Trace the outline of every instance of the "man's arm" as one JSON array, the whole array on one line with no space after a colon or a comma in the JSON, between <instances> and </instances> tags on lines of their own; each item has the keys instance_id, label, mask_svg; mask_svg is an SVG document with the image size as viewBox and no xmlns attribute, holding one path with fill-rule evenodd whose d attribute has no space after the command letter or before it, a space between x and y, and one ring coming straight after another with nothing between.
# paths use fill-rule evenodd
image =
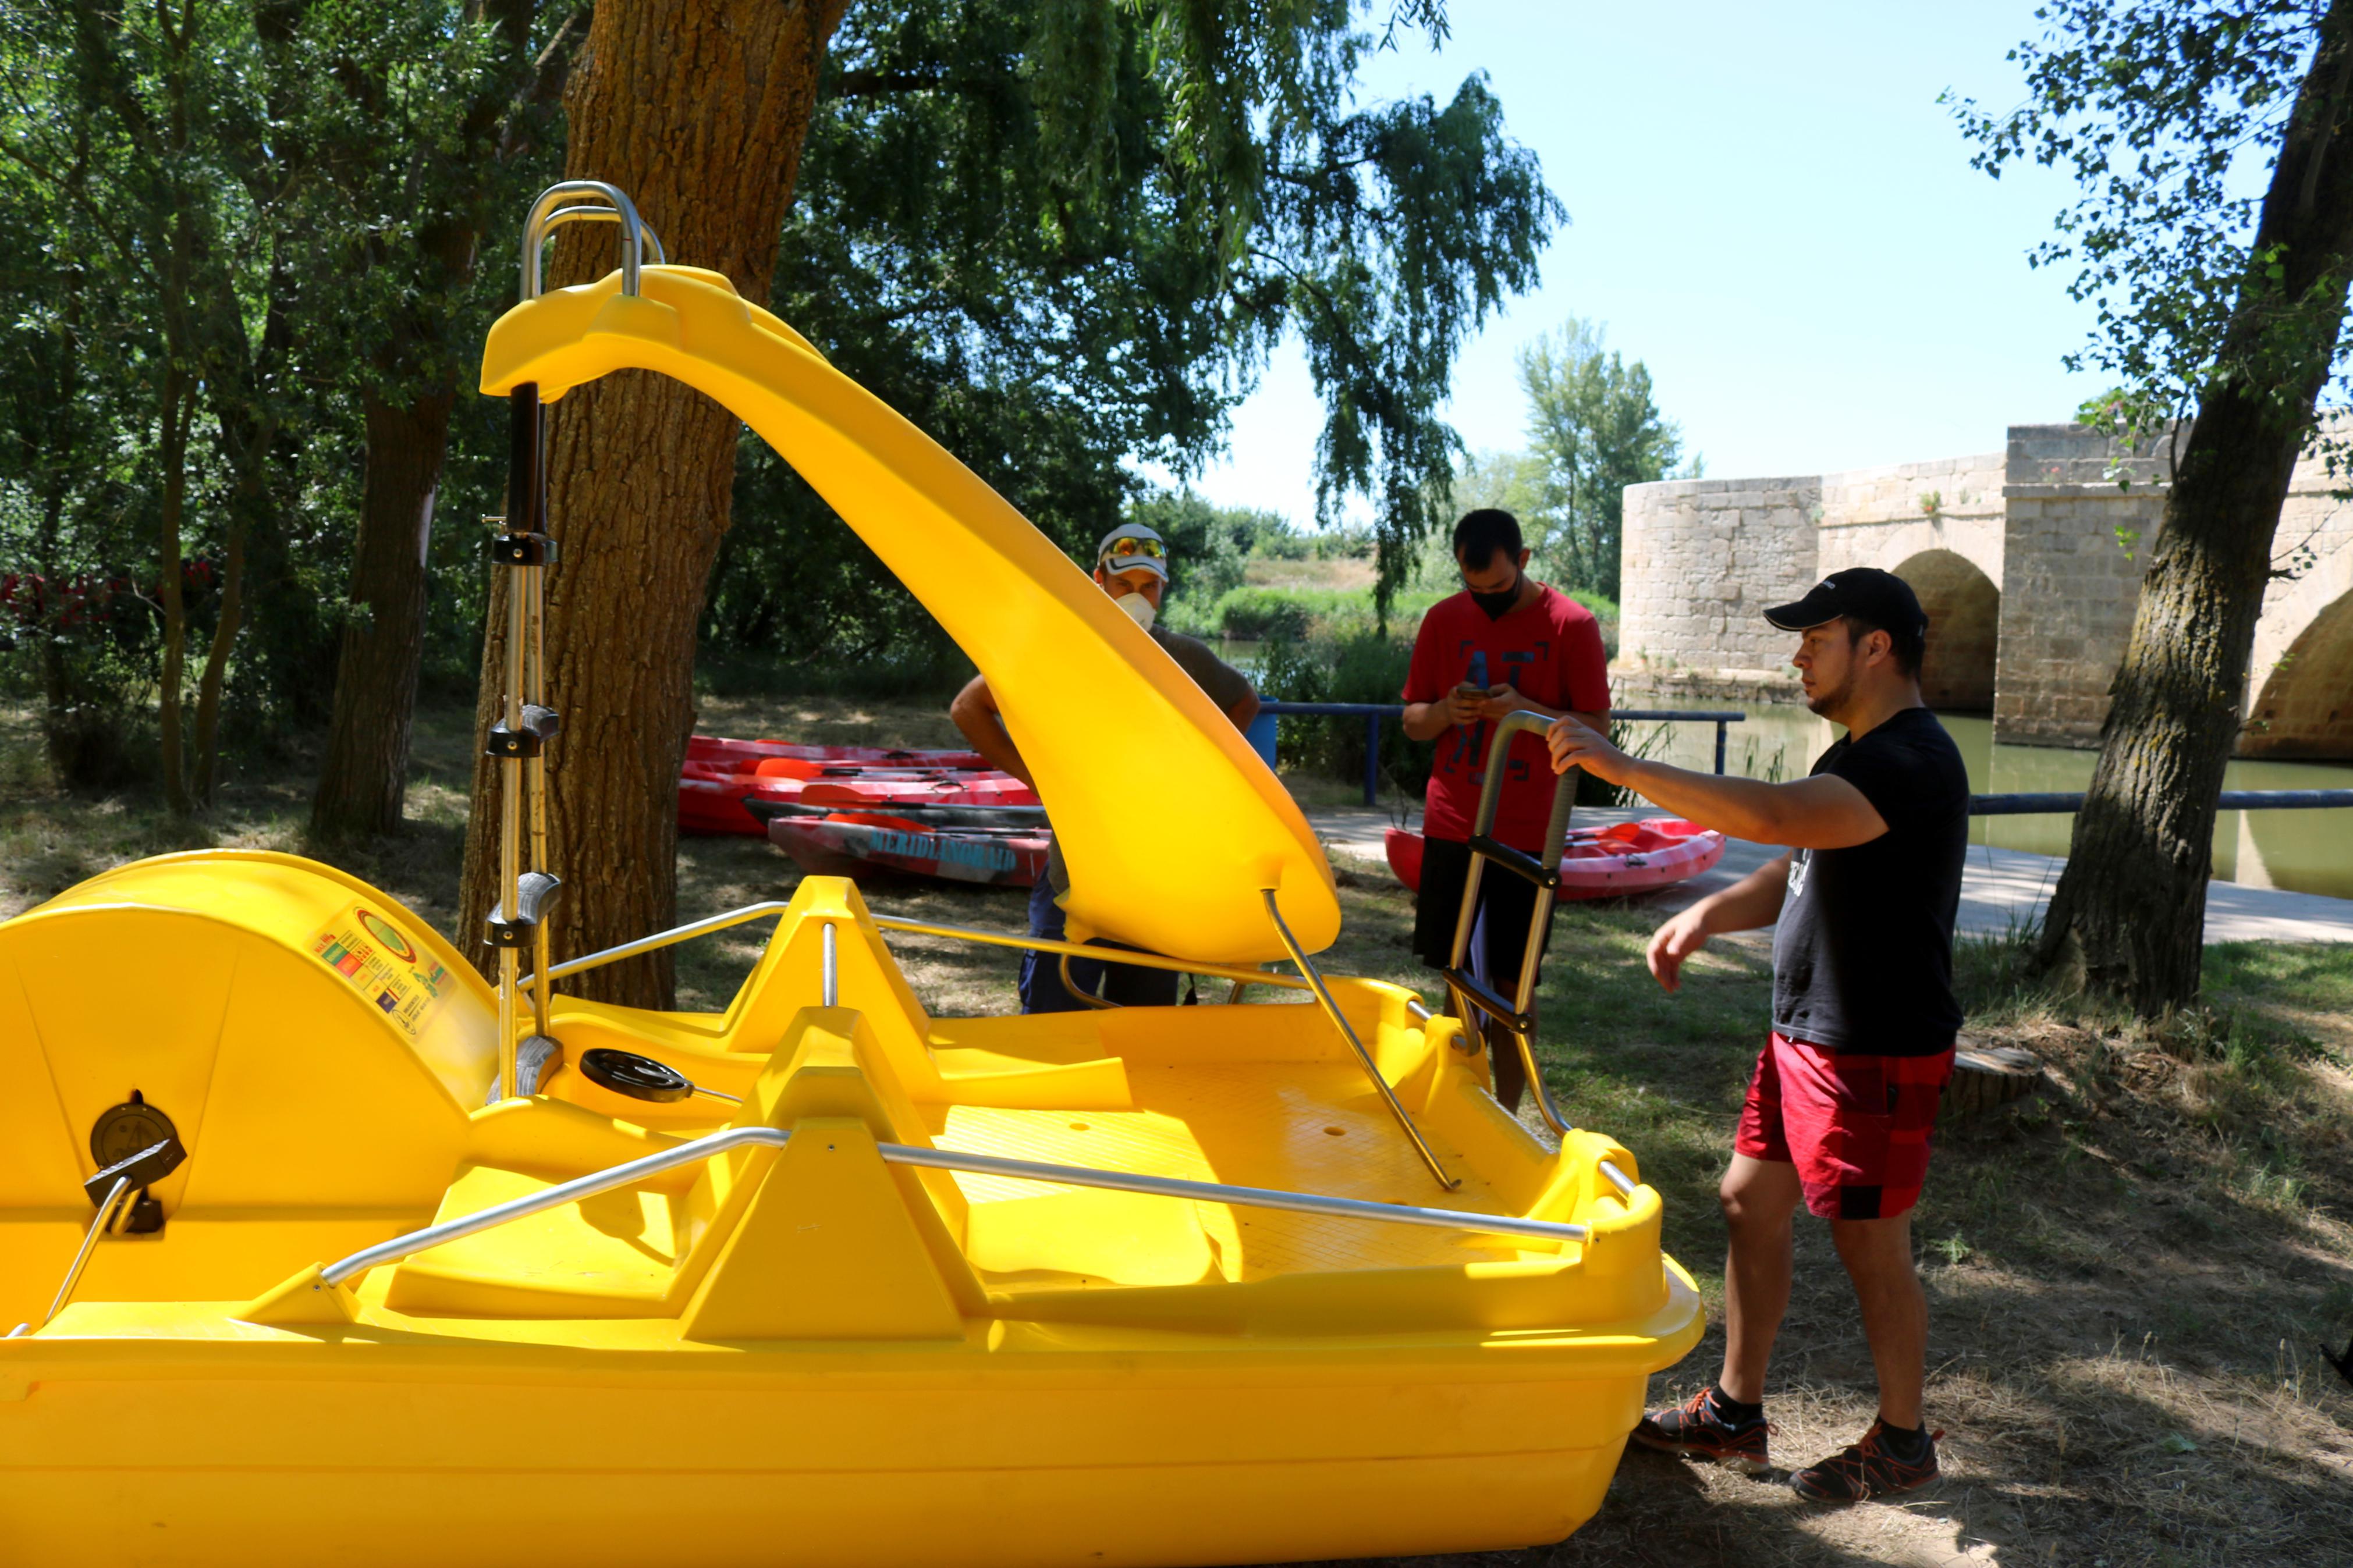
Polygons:
<instances>
[{"instance_id":1,"label":"man's arm","mask_svg":"<svg viewBox=\"0 0 2353 1568\"><path fill-rule=\"evenodd\" d=\"M1663 989L1671 993L1679 989L1681 963L1702 948L1713 934L1765 927L1777 921L1786 896L1791 858L1785 854L1732 886L1704 899L1675 915L1654 933L1647 951L1648 966Z\"/></svg>"},{"instance_id":2,"label":"man's arm","mask_svg":"<svg viewBox=\"0 0 2353 1568\"><path fill-rule=\"evenodd\" d=\"M1697 823L1750 841L1809 848L1841 848L1869 842L1888 831L1886 822L1859 790L1843 779L1826 774L1782 784L1697 773L1627 756L1597 731L1571 718L1556 722L1546 735L1556 773L1577 766Z\"/></svg>"},{"instance_id":3,"label":"man's arm","mask_svg":"<svg viewBox=\"0 0 2353 1568\"><path fill-rule=\"evenodd\" d=\"M1440 700L1406 704L1399 722L1409 739L1419 742L1434 740L1451 727L1475 722L1479 716L1480 699L1465 695L1462 689L1457 688Z\"/></svg>"},{"instance_id":4,"label":"man's arm","mask_svg":"<svg viewBox=\"0 0 2353 1568\"><path fill-rule=\"evenodd\" d=\"M1002 723L997 705L984 678L976 675L953 700L949 711L950 718L972 747L995 767L1035 787L1027 765Z\"/></svg>"},{"instance_id":5,"label":"man's arm","mask_svg":"<svg viewBox=\"0 0 2353 1568\"><path fill-rule=\"evenodd\" d=\"M1248 689L1225 710L1227 715L1237 730L1246 733L1259 712L1261 700L1254 689Z\"/></svg>"}]
</instances>

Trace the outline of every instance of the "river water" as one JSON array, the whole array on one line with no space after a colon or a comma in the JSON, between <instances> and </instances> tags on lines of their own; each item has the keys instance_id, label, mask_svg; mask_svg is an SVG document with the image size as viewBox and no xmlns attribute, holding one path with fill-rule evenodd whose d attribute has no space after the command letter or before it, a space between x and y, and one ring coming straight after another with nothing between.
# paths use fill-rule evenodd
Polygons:
<instances>
[{"instance_id":1,"label":"river water","mask_svg":"<svg viewBox=\"0 0 2353 1568\"><path fill-rule=\"evenodd\" d=\"M2217 816L2212 874L2219 879L2353 899L2353 809L2223 812ZM1726 770L1747 776L1776 779L1803 776L1839 731L1799 705L1694 701L1633 694L1622 700L1627 708L1741 710L1749 717L1728 728ZM2077 792L2087 786L2096 757L2092 751L1993 744L1990 718L1978 712L1938 715L1961 750L1973 794ZM2228 790L2353 789L2353 763L2233 760L2225 774ZM2050 815L1972 819L1971 842L2063 858L2068 852L2073 816ZM1714 766L1715 725L1679 722L1639 727L1632 740L1649 756L1705 772ZM1256 677L1262 644L1231 639L1218 645L1227 660Z\"/></svg>"},{"instance_id":2,"label":"river water","mask_svg":"<svg viewBox=\"0 0 2353 1568\"><path fill-rule=\"evenodd\" d=\"M2217 817L2212 873L2220 879L2353 899L2353 810L2225 811ZM1653 709L1700 708L1746 711L1747 721L1729 727L1725 770L1759 778L1801 777L1839 731L1799 705L1692 702L1630 696L1626 706ZM1974 794L2080 791L2088 784L2096 756L2090 751L1993 744L1990 720L1983 714L1939 714L1962 752ZM2236 790L2353 789L2353 763L2241 760L2229 764L2224 787ZM1972 819L1971 842L2063 857L2068 852L2072 816L2052 815ZM1715 725L1695 722L1638 727L1633 739L1650 756L1703 771L1713 767Z\"/></svg>"}]
</instances>

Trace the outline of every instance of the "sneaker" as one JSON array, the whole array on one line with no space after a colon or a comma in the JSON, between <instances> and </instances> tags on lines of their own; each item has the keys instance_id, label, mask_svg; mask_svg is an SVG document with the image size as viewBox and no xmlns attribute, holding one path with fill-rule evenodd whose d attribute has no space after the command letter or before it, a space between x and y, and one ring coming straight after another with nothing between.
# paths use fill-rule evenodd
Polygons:
<instances>
[{"instance_id":1,"label":"sneaker","mask_svg":"<svg viewBox=\"0 0 2353 1568\"><path fill-rule=\"evenodd\" d=\"M1695 1394L1680 1407L1647 1414L1631 1433L1633 1440L1654 1450L1719 1462L1752 1475L1770 1469L1767 1440L1772 1428L1761 1415L1740 1421L1727 1421L1718 1412L1713 1386Z\"/></svg>"},{"instance_id":2,"label":"sneaker","mask_svg":"<svg viewBox=\"0 0 2353 1568\"><path fill-rule=\"evenodd\" d=\"M1887 1446L1883 1421L1876 1420L1862 1439L1832 1456L1793 1475L1790 1483L1797 1494L1810 1501L1847 1505L1872 1498L1910 1491L1935 1482L1939 1476L1936 1445L1943 1431L1931 1432L1923 1459L1909 1462L1897 1458Z\"/></svg>"}]
</instances>

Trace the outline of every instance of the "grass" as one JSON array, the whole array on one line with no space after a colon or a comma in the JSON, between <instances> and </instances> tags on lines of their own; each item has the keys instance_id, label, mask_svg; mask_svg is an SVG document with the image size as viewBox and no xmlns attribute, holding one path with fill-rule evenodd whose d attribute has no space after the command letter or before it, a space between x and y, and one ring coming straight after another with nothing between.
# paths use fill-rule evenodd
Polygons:
<instances>
[{"instance_id":1,"label":"grass","mask_svg":"<svg viewBox=\"0 0 2353 1568\"><path fill-rule=\"evenodd\" d=\"M1425 1562L1451 1565L1990 1563L2107 1568L2207 1563L2337 1564L2353 1537L2353 1394L2316 1352L2353 1334L2353 948L2231 943L2208 950L2205 1009L2153 1029L2130 1026L2035 986L2022 973L2027 932L1963 945L1957 964L1976 1041L2026 1047L2046 1064L2048 1088L1997 1121L1944 1128L1915 1230L1933 1319L1929 1417L1945 1431L1946 1481L1925 1495L1835 1514L1803 1509L1784 1487L1630 1452L1598 1519L1557 1548ZM1770 956L1756 936L1716 942L1689 963L1680 994L1661 994L1641 964L1655 909L1584 904L1561 912L1540 995L1546 1079L1574 1118L1622 1139L1666 1198L1665 1243L1699 1278L1713 1323L1720 1323L1722 1232L1713 1194L1767 1010ZM142 800L64 797L43 785L25 716L0 712L0 914L15 912L123 858L211 843L301 849L310 759L233 773L211 819L178 827ZM1852 1438L1873 1415L1872 1369L1824 1226L1799 1228L1797 1289L1769 1388L1778 1459L1801 1464ZM461 851L470 714L422 714L406 834L343 860L448 929ZM704 697L701 726L718 732L923 745L955 742L935 703ZM1411 904L1383 867L1336 861L1345 924L1330 966L1430 989L1408 949ZM794 869L759 839L688 839L680 850L681 919L783 893ZM942 1013L1013 1008L1014 953L914 940L892 942L921 997ZM941 921L1019 930L1022 895L906 884L872 889L878 909ZM680 1006L721 1006L757 952L746 929L680 950ZM1695 1353L1652 1382L1653 1403L1679 1399L1712 1377L1722 1344L1715 1328Z\"/></svg>"}]
</instances>

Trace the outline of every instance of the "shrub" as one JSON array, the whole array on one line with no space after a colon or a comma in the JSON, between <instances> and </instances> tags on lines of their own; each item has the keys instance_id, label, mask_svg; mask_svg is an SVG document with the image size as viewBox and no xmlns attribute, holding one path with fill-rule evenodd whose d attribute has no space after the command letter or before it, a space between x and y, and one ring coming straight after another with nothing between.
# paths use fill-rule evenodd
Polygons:
<instances>
[{"instance_id":1,"label":"shrub","mask_svg":"<svg viewBox=\"0 0 2353 1568\"><path fill-rule=\"evenodd\" d=\"M1362 628L1335 637L1271 637L1261 654L1261 695L1271 700L1309 702L1396 703L1402 689L1411 655L1410 642ZM1314 775L1354 781L1364 776L1366 725L1360 719L1334 718L1323 720L1287 719L1279 728L1278 760L1286 766ZM1409 741L1393 720L1381 725L1379 770L1391 787L1418 799L1426 787L1435 749L1431 742Z\"/></svg>"}]
</instances>

